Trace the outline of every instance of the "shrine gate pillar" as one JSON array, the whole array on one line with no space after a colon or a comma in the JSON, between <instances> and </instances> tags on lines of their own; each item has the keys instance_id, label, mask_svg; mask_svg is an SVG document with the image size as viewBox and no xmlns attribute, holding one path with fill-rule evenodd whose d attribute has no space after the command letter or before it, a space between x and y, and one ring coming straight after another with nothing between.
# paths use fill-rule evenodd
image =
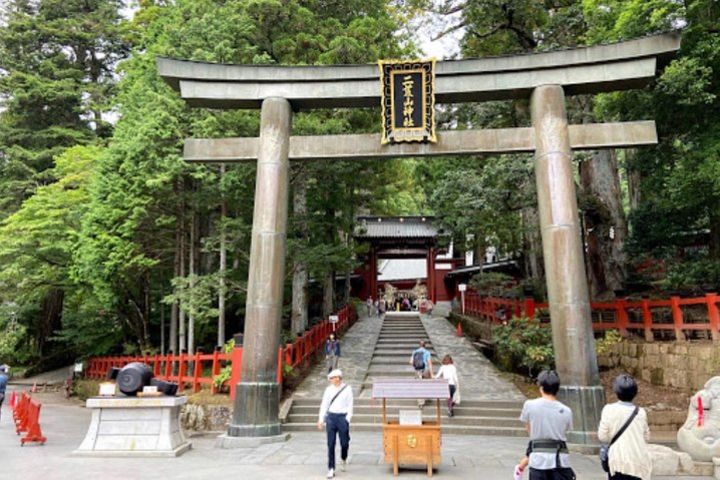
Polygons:
<instances>
[{"instance_id":1,"label":"shrine gate pillar","mask_svg":"<svg viewBox=\"0 0 720 480\"><path fill-rule=\"evenodd\" d=\"M560 85L544 85L534 89L531 98L531 113L536 141L535 166L540 224L556 365L562 386L558 397L573 410L574 430L568 434L568 442L579 444L597 444L597 427L601 410L604 404L604 392L600 384L593 332L580 229L564 91Z\"/></svg>"},{"instance_id":2,"label":"shrine gate pillar","mask_svg":"<svg viewBox=\"0 0 720 480\"><path fill-rule=\"evenodd\" d=\"M288 208L289 174L289 144L291 121L291 108L288 100L281 98L267 98L262 103L251 243L245 319L242 371L241 381L236 385L236 395L232 421L228 430L228 437L264 437L281 435L279 416L280 386L277 382L278 348L280 342Z\"/></svg>"}]
</instances>

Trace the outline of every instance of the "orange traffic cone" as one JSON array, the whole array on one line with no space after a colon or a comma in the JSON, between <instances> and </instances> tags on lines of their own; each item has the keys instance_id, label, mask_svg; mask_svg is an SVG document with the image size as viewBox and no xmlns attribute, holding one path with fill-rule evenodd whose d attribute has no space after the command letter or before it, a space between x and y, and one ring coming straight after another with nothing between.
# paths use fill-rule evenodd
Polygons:
<instances>
[{"instance_id":1,"label":"orange traffic cone","mask_svg":"<svg viewBox=\"0 0 720 480\"><path fill-rule=\"evenodd\" d=\"M8 405L10 409L14 410L15 407L17 402L17 396L15 391L12 391L10 397Z\"/></svg>"},{"instance_id":2,"label":"orange traffic cone","mask_svg":"<svg viewBox=\"0 0 720 480\"><path fill-rule=\"evenodd\" d=\"M458 323L456 331L456 335L459 337L462 337L463 335L462 328L462 324L460 323Z\"/></svg>"}]
</instances>

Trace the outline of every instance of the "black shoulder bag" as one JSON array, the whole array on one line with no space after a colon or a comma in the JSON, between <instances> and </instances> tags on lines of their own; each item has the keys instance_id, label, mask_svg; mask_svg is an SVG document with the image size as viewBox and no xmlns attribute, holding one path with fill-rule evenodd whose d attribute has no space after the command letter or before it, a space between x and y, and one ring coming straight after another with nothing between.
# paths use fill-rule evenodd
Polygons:
<instances>
[{"instance_id":1,"label":"black shoulder bag","mask_svg":"<svg viewBox=\"0 0 720 480\"><path fill-rule=\"evenodd\" d=\"M618 432L614 436L611 441L609 445L601 445L600 449L599 454L601 465L604 471L608 473L610 472L609 463L609 448L616 442L629 426L637 415L639 411L639 407L636 406L632 414Z\"/></svg>"}]
</instances>

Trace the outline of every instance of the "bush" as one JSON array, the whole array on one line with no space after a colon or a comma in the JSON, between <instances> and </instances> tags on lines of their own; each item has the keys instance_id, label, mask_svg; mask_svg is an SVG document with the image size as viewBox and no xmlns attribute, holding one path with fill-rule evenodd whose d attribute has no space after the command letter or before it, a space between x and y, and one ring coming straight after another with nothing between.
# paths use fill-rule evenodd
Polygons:
<instances>
[{"instance_id":1,"label":"bush","mask_svg":"<svg viewBox=\"0 0 720 480\"><path fill-rule=\"evenodd\" d=\"M596 351L597 355L605 354L609 352L611 347L614 345L622 342L623 338L618 330L607 330L602 338L596 340Z\"/></svg>"},{"instance_id":2,"label":"bush","mask_svg":"<svg viewBox=\"0 0 720 480\"><path fill-rule=\"evenodd\" d=\"M720 290L720 261L716 261L705 259L681 263L673 266L668 270L666 278L662 285L666 289L674 291L686 292L689 294L700 294L710 291L716 291Z\"/></svg>"},{"instance_id":3,"label":"bush","mask_svg":"<svg viewBox=\"0 0 720 480\"><path fill-rule=\"evenodd\" d=\"M526 373L531 376L544 369L554 368L554 352L552 344L552 331L550 327L541 323L538 318L514 317L504 325L493 329L493 341L496 346L496 355L501 367L509 371Z\"/></svg>"},{"instance_id":4,"label":"bush","mask_svg":"<svg viewBox=\"0 0 720 480\"><path fill-rule=\"evenodd\" d=\"M518 288L513 277L506 274L494 272L483 272L472 277L469 283L471 288L477 291L480 296L504 296L509 294L514 295L518 295Z\"/></svg>"}]
</instances>

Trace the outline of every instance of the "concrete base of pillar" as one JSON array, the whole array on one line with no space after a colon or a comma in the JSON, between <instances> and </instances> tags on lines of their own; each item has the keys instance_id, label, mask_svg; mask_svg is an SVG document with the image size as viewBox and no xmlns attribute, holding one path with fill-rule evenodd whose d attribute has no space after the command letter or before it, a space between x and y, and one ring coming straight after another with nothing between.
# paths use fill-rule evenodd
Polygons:
<instances>
[{"instance_id":1,"label":"concrete base of pillar","mask_svg":"<svg viewBox=\"0 0 720 480\"><path fill-rule=\"evenodd\" d=\"M214 447L222 449L251 448L255 448L265 444L276 443L281 443L286 441L291 437L290 432L278 435L265 437L236 437L225 434L218 436Z\"/></svg>"},{"instance_id":2,"label":"concrete base of pillar","mask_svg":"<svg viewBox=\"0 0 720 480\"><path fill-rule=\"evenodd\" d=\"M227 434L230 437L274 437L281 435L281 426L279 418L280 385L276 383L264 382L241 382L236 385L236 394L232 422L229 426Z\"/></svg>"},{"instance_id":3,"label":"concrete base of pillar","mask_svg":"<svg viewBox=\"0 0 720 480\"><path fill-rule=\"evenodd\" d=\"M597 430L602 409L605 404L605 394L602 386L562 386L557 396L558 400L570 407L573 413L573 430L567 433L568 443L572 445L572 450L583 453L595 453L599 448L599 441L597 435Z\"/></svg>"}]
</instances>

